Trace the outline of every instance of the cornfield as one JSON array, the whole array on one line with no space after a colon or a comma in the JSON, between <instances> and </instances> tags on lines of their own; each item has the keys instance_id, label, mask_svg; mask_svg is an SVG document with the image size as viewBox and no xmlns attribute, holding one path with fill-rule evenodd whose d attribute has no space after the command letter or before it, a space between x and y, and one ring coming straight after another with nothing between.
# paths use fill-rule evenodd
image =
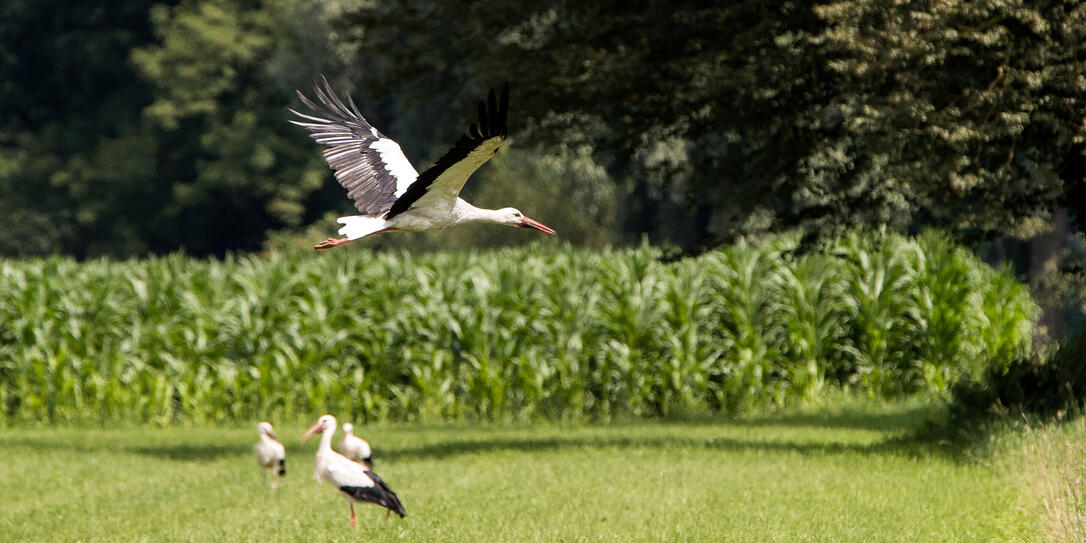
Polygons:
<instances>
[{"instance_id":1,"label":"cornfield","mask_svg":"<svg viewBox=\"0 0 1086 543\"><path fill-rule=\"evenodd\" d=\"M217 422L238 419L298 420L319 412L334 412L356 420L552 418L635 416L704 411L731 412L811 400L832 388L883 396L944 392L951 382L1008 362L1029 348L1035 309L1026 289L1005 269L995 271L933 232L917 238L852 234L819 253L797 254L793 237L779 237L757 245L744 243L693 259L664 264L652 248L592 252L557 246L535 246L484 253L373 253L357 250L233 257L220 261L201 261L177 255L145 260L76 262L66 258L0 262L0 423L135 420L156 424Z\"/></svg>"}]
</instances>

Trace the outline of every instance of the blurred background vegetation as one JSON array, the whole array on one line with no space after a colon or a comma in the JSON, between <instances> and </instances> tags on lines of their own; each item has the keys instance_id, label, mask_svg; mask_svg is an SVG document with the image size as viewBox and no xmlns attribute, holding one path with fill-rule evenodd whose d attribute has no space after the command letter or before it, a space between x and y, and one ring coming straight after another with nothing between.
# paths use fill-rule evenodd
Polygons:
<instances>
[{"instance_id":1,"label":"blurred background vegetation","mask_svg":"<svg viewBox=\"0 0 1086 543\"><path fill-rule=\"evenodd\" d=\"M991 264L1009 263L1043 310L1037 336L1061 337L1083 323L1086 182L1086 4L1069 0L965 2L682 2L451 0L241 0L125 1L10 0L0 5L0 233L0 256L139 257L179 252L203 258L308 246L335 231L334 217L354 210L304 131L285 122L296 96L323 73L342 94L351 94L372 123L397 140L421 171L462 132L486 88L508 80L512 85L511 142L465 189L465 196L483 206L515 205L553 227L570 244L594 249L650 243L672 258L784 232L798 233L795 251L817 253L862 230L914 235L934 227ZM383 236L365 244L374 250L484 248L525 243L524 231L466 227L433 235Z\"/></svg>"},{"instance_id":2,"label":"blurred background vegetation","mask_svg":"<svg viewBox=\"0 0 1086 543\"><path fill-rule=\"evenodd\" d=\"M513 82L512 142L493 168L485 168L467 190L485 206L511 200L558 226L565 240L595 246L649 240L696 251L750 234L802 227L812 241L836 237L855 225L882 225L906 233L937 225L973 246L994 239L1029 239L1054 229L1077 231L1085 204L1086 8L1074 1L885 4L845 1L822 5L794 2L621 2L507 1L221 0L89 2L7 1L0 9L0 201L4 255L132 256L176 251L205 256L260 249L272 234L316 224L329 231L326 215L351 209L305 132L286 123L287 110L322 72L343 92L354 96L373 123L397 139L421 170L458 136L488 85ZM480 231L442 237L442 246L498 244L509 238Z\"/></svg>"},{"instance_id":3,"label":"blurred background vegetation","mask_svg":"<svg viewBox=\"0 0 1086 543\"><path fill-rule=\"evenodd\" d=\"M160 424L222 422L259 417L306 422L314 413L331 412L356 420L600 418L720 412L742 414L816 403L841 391L882 400L914 395L944 399L953 387L978 382L986 372L1008 374L1030 355L1036 305L1007 269L995 270L939 234L928 232L915 239L871 233L844 236L822 251L798 254L799 235L776 236L753 245L745 242L673 263L660 262L660 251L651 247L595 251L540 244L483 252L336 251L322 258L296 251L202 261L180 255L126 261L55 258L0 262L0 423L136 420ZM968 389L980 401L988 389Z\"/></svg>"}]
</instances>

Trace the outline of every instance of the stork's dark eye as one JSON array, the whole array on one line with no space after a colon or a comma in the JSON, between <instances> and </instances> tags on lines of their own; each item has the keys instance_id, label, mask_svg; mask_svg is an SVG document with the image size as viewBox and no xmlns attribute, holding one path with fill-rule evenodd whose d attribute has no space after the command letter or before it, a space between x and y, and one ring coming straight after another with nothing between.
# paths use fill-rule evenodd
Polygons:
<instances>
[{"instance_id":1,"label":"stork's dark eye","mask_svg":"<svg viewBox=\"0 0 1086 543\"><path fill-rule=\"evenodd\" d=\"M521 216L523 215L519 212L514 212L514 217L519 218L523 217Z\"/></svg>"}]
</instances>

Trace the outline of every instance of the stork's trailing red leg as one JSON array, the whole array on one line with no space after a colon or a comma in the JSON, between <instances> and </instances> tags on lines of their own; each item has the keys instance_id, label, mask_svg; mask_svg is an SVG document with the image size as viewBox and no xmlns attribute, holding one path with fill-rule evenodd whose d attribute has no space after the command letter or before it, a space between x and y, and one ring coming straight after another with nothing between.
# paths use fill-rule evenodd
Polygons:
<instances>
[{"instance_id":1,"label":"stork's trailing red leg","mask_svg":"<svg viewBox=\"0 0 1086 543\"><path fill-rule=\"evenodd\" d=\"M345 243L351 240L347 237L343 237L341 238L329 238L315 245L314 247L316 250L329 249Z\"/></svg>"},{"instance_id":2,"label":"stork's trailing red leg","mask_svg":"<svg viewBox=\"0 0 1086 543\"><path fill-rule=\"evenodd\" d=\"M352 527L355 527L356 523L355 513L354 510L353 505L353 501L350 502L350 512L351 514L350 523Z\"/></svg>"}]
</instances>

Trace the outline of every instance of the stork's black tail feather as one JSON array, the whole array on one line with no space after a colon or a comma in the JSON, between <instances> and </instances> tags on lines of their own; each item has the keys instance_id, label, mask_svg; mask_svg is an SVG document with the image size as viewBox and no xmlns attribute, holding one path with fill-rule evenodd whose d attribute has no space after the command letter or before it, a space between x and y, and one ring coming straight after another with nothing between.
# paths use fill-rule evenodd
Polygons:
<instances>
[{"instance_id":1,"label":"stork's black tail feather","mask_svg":"<svg viewBox=\"0 0 1086 543\"><path fill-rule=\"evenodd\" d=\"M281 476L285 476L286 472L285 463L285 459L279 459L279 466L278 475Z\"/></svg>"}]
</instances>

